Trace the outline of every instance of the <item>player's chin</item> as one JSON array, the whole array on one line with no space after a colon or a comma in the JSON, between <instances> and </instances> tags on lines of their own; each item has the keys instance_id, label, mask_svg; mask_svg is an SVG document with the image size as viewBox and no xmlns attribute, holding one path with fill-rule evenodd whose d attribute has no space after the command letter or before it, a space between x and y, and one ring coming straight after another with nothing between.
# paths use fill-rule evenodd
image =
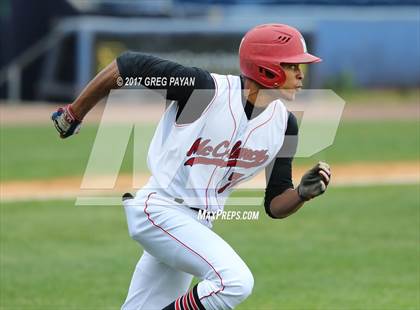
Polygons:
<instances>
[{"instance_id":1,"label":"player's chin","mask_svg":"<svg viewBox=\"0 0 420 310\"><path fill-rule=\"evenodd\" d=\"M295 89L281 89L280 91L280 95L281 99L285 99L286 100L291 101L295 100L297 90Z\"/></svg>"}]
</instances>

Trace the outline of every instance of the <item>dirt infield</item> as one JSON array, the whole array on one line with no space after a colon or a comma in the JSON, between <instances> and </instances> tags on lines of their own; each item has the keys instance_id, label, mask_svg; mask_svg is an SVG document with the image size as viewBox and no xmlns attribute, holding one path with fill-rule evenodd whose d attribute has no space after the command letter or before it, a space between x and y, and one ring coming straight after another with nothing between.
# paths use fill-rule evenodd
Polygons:
<instances>
[{"instance_id":1,"label":"dirt infield","mask_svg":"<svg viewBox=\"0 0 420 310\"><path fill-rule=\"evenodd\" d=\"M333 172L332 186L366 185L371 184L411 184L420 182L420 161L412 161L410 162L372 163L360 163L336 165L332 166ZM1 201L66 198L74 198L81 194L80 187L83 177L68 177L57 179L4 182L1 185ZM350 120L414 120L419 118L419 107L418 102L410 102L406 104L388 105L373 104L369 105L347 105L343 113L343 119ZM17 125L21 126L37 124L51 125L49 117L51 113L57 106L40 103L38 104L0 104L0 120L2 125ZM121 109L112 116L118 121L124 121L126 115L135 115L136 120L144 122L155 122L162 116L162 107L152 104L142 107L141 113L133 113L133 105L121 105ZM126 191L134 191L132 176L128 175L120 175L115 188L105 191L97 189L96 193L104 194L120 193ZM264 172L239 187L259 189L265 188L265 177ZM84 122L91 123L96 123L100 121L104 107L103 102L90 112ZM299 180L303 172L310 167L298 166L294 171L294 181ZM149 176L144 174L138 177L135 182L137 188L145 184ZM102 183L105 178L101 177Z\"/></svg>"},{"instance_id":2,"label":"dirt infield","mask_svg":"<svg viewBox=\"0 0 420 310\"><path fill-rule=\"evenodd\" d=\"M142 186L147 182L149 175L145 174L140 175L134 182L132 176L124 174L119 176L115 188L104 190L99 189L83 190L79 190L82 182L82 177L72 177L44 180L16 181L6 182L0 183L2 201L36 200L59 199L67 198L71 199L88 194L89 195L119 195L124 192L130 191L134 191ZM331 182L331 186L361 186L379 184L416 184L420 183L420 161L414 161L412 162L370 163L358 163L332 166L333 177ZM265 174L261 173L251 180L240 185L239 188L260 189L265 189ZM306 166L299 166L294 169L293 178L295 182L299 180L304 172L310 167ZM103 185L104 177L103 176L100 181Z\"/></svg>"},{"instance_id":3,"label":"dirt infield","mask_svg":"<svg viewBox=\"0 0 420 310\"><path fill-rule=\"evenodd\" d=\"M381 105L377 104L367 105L358 104L356 105L346 105L342 117L343 120L411 120L418 119L420 115L420 110L418 102L408 102L407 104L389 105ZM59 106L48 104L29 104L23 105L19 104L15 105L11 104L0 104L0 121L2 125L24 125L43 124L50 125L50 115ZM163 107L157 104L149 104L141 106L141 111L136 111L133 114L133 105L129 105L121 104L120 109L112 112L113 119L117 122L123 122L129 119L136 122L151 122L156 123L162 115ZM101 119L105 104L101 103L90 112L83 121L86 123L98 123Z\"/></svg>"}]
</instances>

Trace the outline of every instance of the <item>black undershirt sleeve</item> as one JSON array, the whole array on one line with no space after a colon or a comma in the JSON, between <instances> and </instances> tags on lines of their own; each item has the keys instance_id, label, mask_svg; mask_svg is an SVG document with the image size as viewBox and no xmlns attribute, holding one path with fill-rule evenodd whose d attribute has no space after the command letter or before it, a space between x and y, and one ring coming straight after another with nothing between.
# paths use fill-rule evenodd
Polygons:
<instances>
[{"instance_id":1,"label":"black undershirt sleeve","mask_svg":"<svg viewBox=\"0 0 420 310\"><path fill-rule=\"evenodd\" d=\"M290 156L291 152L293 154L296 152L297 144L298 126L296 117L290 112L289 112L287 128L285 133L286 137L283 145L279 152L278 157L267 166L266 171L267 186L265 190L264 204L266 212L269 216L274 218L270 210L270 204L273 198L282 193L288 189L293 188L292 175L292 166L293 156ZM281 153L288 153L287 157L283 157ZM286 139L293 136L295 138Z\"/></svg>"},{"instance_id":2,"label":"black undershirt sleeve","mask_svg":"<svg viewBox=\"0 0 420 310\"><path fill-rule=\"evenodd\" d=\"M128 78L141 78L140 84L150 89L152 89L162 94L166 93L166 100L177 101L178 107L177 120L181 113L186 106L194 108L189 109L186 117L183 123L195 120L207 106L214 94L215 85L210 73L199 68L184 66L175 62L159 58L159 57L137 52L127 51L118 56L116 60L120 74L124 81ZM177 85L169 83L171 77L175 78L194 79L193 85ZM146 78L150 80L152 78L166 78L166 86L161 86L145 85ZM203 89L207 90L200 93L200 96L191 96L196 99L189 100L193 91Z\"/></svg>"}]
</instances>

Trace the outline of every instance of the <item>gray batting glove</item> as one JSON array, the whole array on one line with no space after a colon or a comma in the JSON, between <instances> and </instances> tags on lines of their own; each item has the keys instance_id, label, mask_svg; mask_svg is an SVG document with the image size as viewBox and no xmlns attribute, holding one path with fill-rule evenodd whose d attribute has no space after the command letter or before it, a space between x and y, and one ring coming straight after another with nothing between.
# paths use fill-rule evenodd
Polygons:
<instances>
[{"instance_id":1,"label":"gray batting glove","mask_svg":"<svg viewBox=\"0 0 420 310\"><path fill-rule=\"evenodd\" d=\"M299 195L302 200L306 201L318 196L324 193L329 183L331 176L331 172L330 168L328 164L324 162L320 162L304 174L299 185L297 189Z\"/></svg>"}]
</instances>

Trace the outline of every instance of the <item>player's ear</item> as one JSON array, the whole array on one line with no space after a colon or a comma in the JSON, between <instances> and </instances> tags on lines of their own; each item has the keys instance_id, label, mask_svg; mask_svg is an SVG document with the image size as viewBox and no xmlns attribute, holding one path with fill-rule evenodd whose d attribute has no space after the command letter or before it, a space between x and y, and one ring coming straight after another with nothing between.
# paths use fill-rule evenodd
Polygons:
<instances>
[{"instance_id":1,"label":"player's ear","mask_svg":"<svg viewBox=\"0 0 420 310\"><path fill-rule=\"evenodd\" d=\"M265 76L269 79L274 79L275 77L275 76L271 71L263 69L264 68L259 68L262 69L264 72Z\"/></svg>"}]
</instances>

